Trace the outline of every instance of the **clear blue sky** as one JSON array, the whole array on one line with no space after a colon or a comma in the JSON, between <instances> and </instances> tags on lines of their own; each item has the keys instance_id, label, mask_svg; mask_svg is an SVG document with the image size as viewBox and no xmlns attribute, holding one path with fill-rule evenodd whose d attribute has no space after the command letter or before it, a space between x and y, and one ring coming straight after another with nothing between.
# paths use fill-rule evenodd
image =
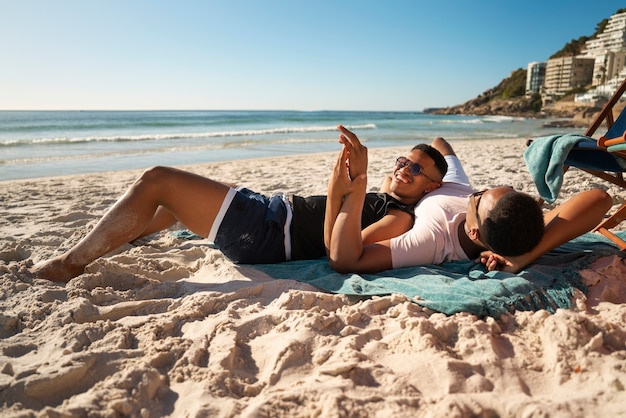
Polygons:
<instances>
[{"instance_id":1,"label":"clear blue sky","mask_svg":"<svg viewBox=\"0 0 626 418\"><path fill-rule=\"evenodd\" d=\"M167 1L145 0L0 0L0 109L194 109L411 110L459 104L498 84L512 71L532 61L544 61L571 39L593 34L598 23L621 7L615 0L541 0L515 1L491 0L405 1L277 0Z\"/></svg>"}]
</instances>

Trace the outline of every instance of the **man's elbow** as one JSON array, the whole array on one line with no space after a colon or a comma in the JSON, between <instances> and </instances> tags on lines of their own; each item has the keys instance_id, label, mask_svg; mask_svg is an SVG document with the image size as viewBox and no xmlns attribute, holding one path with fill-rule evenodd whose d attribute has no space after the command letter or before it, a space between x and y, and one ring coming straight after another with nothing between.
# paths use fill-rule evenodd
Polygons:
<instances>
[{"instance_id":1,"label":"man's elbow","mask_svg":"<svg viewBox=\"0 0 626 418\"><path fill-rule=\"evenodd\" d=\"M350 260L346 260L344 259L340 260L329 256L329 264L332 269L339 273L349 273L357 271L356 264Z\"/></svg>"}]
</instances>

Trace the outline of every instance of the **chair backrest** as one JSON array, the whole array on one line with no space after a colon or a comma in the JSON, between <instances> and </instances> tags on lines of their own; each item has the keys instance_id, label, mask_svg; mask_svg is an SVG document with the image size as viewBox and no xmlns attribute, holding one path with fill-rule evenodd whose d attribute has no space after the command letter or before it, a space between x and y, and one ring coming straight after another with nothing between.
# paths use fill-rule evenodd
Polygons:
<instances>
[{"instance_id":1,"label":"chair backrest","mask_svg":"<svg viewBox=\"0 0 626 418\"><path fill-rule=\"evenodd\" d=\"M613 112L615 106L626 92L626 79L625 79L599 113L585 133L589 140L581 142L568 153L564 165L577 167L622 187L626 187L626 183L622 177L622 173L626 171L626 165L623 160L626 160L626 151L608 149L614 145L626 143L626 106L615 120ZM606 133L597 140L591 137L604 121L606 123L607 129ZM615 174L606 174L606 172Z\"/></svg>"},{"instance_id":2,"label":"chair backrest","mask_svg":"<svg viewBox=\"0 0 626 418\"><path fill-rule=\"evenodd\" d=\"M602 123L602 122L606 121L607 127L607 134L610 132L615 124L613 112L613 109L615 105L626 91L626 78L621 84L613 95L609 100L584 134L585 136L592 137L595 132ZM623 110L618 118L619 119L624 114ZM620 137L621 135L615 135ZM624 130L622 130L623 135Z\"/></svg>"},{"instance_id":3,"label":"chair backrest","mask_svg":"<svg viewBox=\"0 0 626 418\"><path fill-rule=\"evenodd\" d=\"M614 122L607 132L604 136L604 138L611 139L615 138L622 137L626 131L626 107L624 107L618 117Z\"/></svg>"}]
</instances>

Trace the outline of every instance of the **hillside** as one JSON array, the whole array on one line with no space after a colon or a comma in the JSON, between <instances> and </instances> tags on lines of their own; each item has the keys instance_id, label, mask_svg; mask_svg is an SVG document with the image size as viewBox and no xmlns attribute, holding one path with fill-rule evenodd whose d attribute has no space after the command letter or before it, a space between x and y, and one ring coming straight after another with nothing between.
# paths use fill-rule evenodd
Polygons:
<instances>
[{"instance_id":1,"label":"hillside","mask_svg":"<svg viewBox=\"0 0 626 418\"><path fill-rule=\"evenodd\" d=\"M576 126L585 126L600 109L575 104L573 95L592 87L590 86L572 92L548 107L542 107L541 97L537 94L531 97L525 97L526 70L521 68L514 71L496 86L482 93L478 96L464 103L450 107L434 109L424 109L426 113L441 114L505 115L510 116L537 117L566 118L571 120L561 125ZM582 36L569 42L560 50L554 53L550 58L579 55L587 40L592 39L602 32L606 26L608 19L604 19L596 25L596 29L592 37ZM616 13L626 11L626 9L619 9Z\"/></svg>"},{"instance_id":2,"label":"hillside","mask_svg":"<svg viewBox=\"0 0 626 418\"><path fill-rule=\"evenodd\" d=\"M540 96L536 95L529 98L520 93L514 86L519 86L519 79L523 77L525 81L526 70L518 69L505 79L500 82L497 86L462 104L446 108L432 109L425 109L425 113L440 114L493 115L516 116L534 118L561 118L563 121L551 122L553 126L568 127L587 127L600 110L601 106L593 107L574 103L574 94L568 95L548 107L542 107ZM622 106L616 106L617 109Z\"/></svg>"},{"instance_id":3,"label":"hillside","mask_svg":"<svg viewBox=\"0 0 626 418\"><path fill-rule=\"evenodd\" d=\"M428 113L441 114L463 114L486 115L513 115L531 117L536 117L541 108L541 100L538 95L530 98L525 97L526 69L518 69L513 72L496 86L484 92L475 98L468 101L462 104L450 107L432 110Z\"/></svg>"}]
</instances>

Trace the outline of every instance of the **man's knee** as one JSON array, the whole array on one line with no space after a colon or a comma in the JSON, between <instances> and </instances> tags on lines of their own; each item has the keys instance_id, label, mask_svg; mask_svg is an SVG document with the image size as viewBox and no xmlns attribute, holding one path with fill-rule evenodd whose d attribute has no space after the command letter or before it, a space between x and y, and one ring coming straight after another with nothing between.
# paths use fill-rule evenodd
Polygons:
<instances>
[{"instance_id":1,"label":"man's knee","mask_svg":"<svg viewBox=\"0 0 626 418\"><path fill-rule=\"evenodd\" d=\"M433 141L431 145L432 147L436 149L443 155L456 155L452 147L444 138L440 137L436 137Z\"/></svg>"},{"instance_id":2,"label":"man's knee","mask_svg":"<svg viewBox=\"0 0 626 418\"><path fill-rule=\"evenodd\" d=\"M144 190L152 190L154 191L166 187L169 183L169 179L171 179L174 171L172 168L163 166L154 166L145 170L133 184L133 189L141 188Z\"/></svg>"},{"instance_id":3,"label":"man's knee","mask_svg":"<svg viewBox=\"0 0 626 418\"><path fill-rule=\"evenodd\" d=\"M142 181L146 181L150 182L163 180L172 174L172 168L163 166L154 166L147 169L140 175L139 180Z\"/></svg>"}]
</instances>

